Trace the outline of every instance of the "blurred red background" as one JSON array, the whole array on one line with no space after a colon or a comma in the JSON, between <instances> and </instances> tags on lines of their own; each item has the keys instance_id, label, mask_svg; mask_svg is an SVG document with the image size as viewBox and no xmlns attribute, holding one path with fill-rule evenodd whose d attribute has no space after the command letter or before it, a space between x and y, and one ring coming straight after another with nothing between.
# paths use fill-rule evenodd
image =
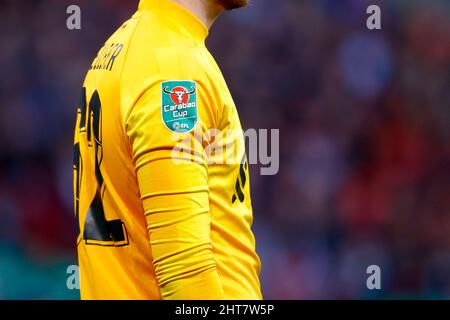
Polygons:
<instances>
[{"instance_id":1,"label":"blurred red background","mask_svg":"<svg viewBox=\"0 0 450 320\"><path fill-rule=\"evenodd\" d=\"M449 146L450 104L450 7L448 1L403 0L387 1L335 0L279 1L257 0L247 9L226 14L214 27L208 40L208 46L222 68L241 115L244 128L280 128L280 173L275 176L260 176L257 166L252 167L252 192L257 248L263 263L261 278L265 299L387 298L450 298L450 150ZM72 206L72 138L76 106L85 73L101 44L137 8L137 1L76 1L82 11L82 31L69 31L66 27L68 1L44 0L31 2L4 0L0 2L0 104L0 299L35 298L77 299L79 293L66 287L66 267L76 263L75 236ZM382 31L369 31L366 27L366 6L377 3L382 9ZM366 268L372 264L380 265L382 272L382 290L369 291L366 287Z\"/></svg>"}]
</instances>

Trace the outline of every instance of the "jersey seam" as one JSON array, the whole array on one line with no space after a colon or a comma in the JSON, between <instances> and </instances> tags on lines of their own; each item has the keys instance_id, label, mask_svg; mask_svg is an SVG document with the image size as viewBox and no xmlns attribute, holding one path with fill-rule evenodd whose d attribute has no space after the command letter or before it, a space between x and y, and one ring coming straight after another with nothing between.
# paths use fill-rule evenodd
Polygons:
<instances>
[{"instance_id":1,"label":"jersey seam","mask_svg":"<svg viewBox=\"0 0 450 320\"><path fill-rule=\"evenodd\" d=\"M120 112L119 114L120 118L120 122L123 134L126 139L127 143L127 148L130 153L131 151L128 139L127 140L126 127L122 111L122 83L125 66L130 49L132 41L137 30L139 26L142 21L143 13L139 13L141 14L135 16L138 20L128 40L128 44L124 57L124 62L121 67L121 69L119 75L119 90ZM127 110L126 114L125 121L128 121L128 115L130 112L130 110Z\"/></svg>"},{"instance_id":2,"label":"jersey seam","mask_svg":"<svg viewBox=\"0 0 450 320\"><path fill-rule=\"evenodd\" d=\"M201 43L201 47L198 42L194 40L194 43L197 49L200 50L202 57L209 61L209 57L208 56L205 52L204 50L206 50L208 54L209 52L209 51L204 43ZM221 126L222 122L223 114L224 110L224 106L220 107L216 105L217 110L217 119L214 119L215 121L216 126ZM207 76L209 81L210 75L210 71L205 70L203 66L203 71ZM222 96L220 92L220 95L221 99L219 100L222 100ZM216 128L214 129L218 129L220 128Z\"/></svg>"}]
</instances>

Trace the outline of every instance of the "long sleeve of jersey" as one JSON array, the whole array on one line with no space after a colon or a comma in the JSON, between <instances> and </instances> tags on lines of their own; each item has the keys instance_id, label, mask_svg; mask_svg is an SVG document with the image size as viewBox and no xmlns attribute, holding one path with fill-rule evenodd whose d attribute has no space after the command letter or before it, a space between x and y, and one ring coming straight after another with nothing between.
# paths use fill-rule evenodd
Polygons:
<instances>
[{"instance_id":1,"label":"long sleeve of jersey","mask_svg":"<svg viewBox=\"0 0 450 320\"><path fill-rule=\"evenodd\" d=\"M198 109L198 122L195 130L185 133L176 133L166 128L161 116L161 82L154 82L139 99L127 115L126 129L134 162L147 224L155 271L163 299L223 299L224 295L222 285L216 268L210 234L211 226L209 206L208 169L204 156L204 150L205 130L215 125L216 114L209 109L211 102L200 82L197 89Z\"/></svg>"}]
</instances>

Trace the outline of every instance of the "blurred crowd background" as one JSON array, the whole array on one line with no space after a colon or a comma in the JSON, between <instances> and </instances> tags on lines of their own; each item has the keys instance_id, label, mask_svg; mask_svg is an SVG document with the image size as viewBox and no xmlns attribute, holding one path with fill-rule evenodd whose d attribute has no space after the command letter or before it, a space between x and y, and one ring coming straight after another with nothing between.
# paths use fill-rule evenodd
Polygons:
<instances>
[{"instance_id":1,"label":"blurred crowd background","mask_svg":"<svg viewBox=\"0 0 450 320\"><path fill-rule=\"evenodd\" d=\"M277 176L260 176L258 167L251 167L252 191L257 248L263 263L261 278L264 296L269 299L450 298L450 2L445 0L255 0L249 8L224 15L215 25L207 42L223 71L239 110L244 128L280 128L280 170ZM0 257L0 299L78 299L80 292L66 288L66 267L76 263L76 256L72 193L72 139L76 108L84 76L97 51L106 39L137 7L137 0L18 1L0 0ZM82 31L69 31L66 27L66 9L73 1L82 9ZM377 3L382 9L382 31L369 31L366 27L366 7ZM382 273L381 290L369 291L366 286L368 265L379 265Z\"/></svg>"}]
</instances>

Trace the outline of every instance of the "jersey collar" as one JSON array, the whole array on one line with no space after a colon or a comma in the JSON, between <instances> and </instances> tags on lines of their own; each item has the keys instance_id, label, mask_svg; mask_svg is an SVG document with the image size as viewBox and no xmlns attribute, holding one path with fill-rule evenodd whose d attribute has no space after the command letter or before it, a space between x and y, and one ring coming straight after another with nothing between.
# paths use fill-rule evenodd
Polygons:
<instances>
[{"instance_id":1,"label":"jersey collar","mask_svg":"<svg viewBox=\"0 0 450 320\"><path fill-rule=\"evenodd\" d=\"M171 0L140 0L138 11L145 10L150 10L159 14L165 19L169 19L171 24L175 25L180 32L185 34L190 37L203 41L206 39L209 33L208 29L204 23L192 13L185 8Z\"/></svg>"}]
</instances>

